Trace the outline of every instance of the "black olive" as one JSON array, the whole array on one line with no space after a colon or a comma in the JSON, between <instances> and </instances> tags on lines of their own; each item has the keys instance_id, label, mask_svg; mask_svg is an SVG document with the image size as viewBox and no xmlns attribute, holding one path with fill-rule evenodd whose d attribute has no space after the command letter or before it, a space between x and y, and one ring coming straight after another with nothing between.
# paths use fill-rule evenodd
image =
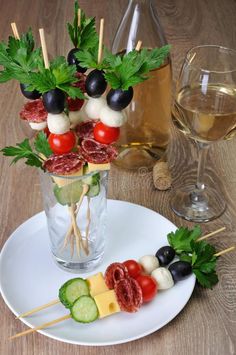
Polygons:
<instances>
[{"instance_id":1,"label":"black olive","mask_svg":"<svg viewBox=\"0 0 236 355\"><path fill-rule=\"evenodd\" d=\"M174 259L175 255L175 250L170 246L164 246L157 251L155 255L158 259L161 266L165 266L167 265Z\"/></svg>"},{"instance_id":2,"label":"black olive","mask_svg":"<svg viewBox=\"0 0 236 355\"><path fill-rule=\"evenodd\" d=\"M45 108L47 111L48 112L53 114L57 114L61 113L64 109L65 107L65 103L66 99L65 95L63 91L57 88L47 92L42 95Z\"/></svg>"},{"instance_id":3,"label":"black olive","mask_svg":"<svg viewBox=\"0 0 236 355\"><path fill-rule=\"evenodd\" d=\"M22 84L21 82L20 87L21 91L24 96L28 99L33 100L39 99L41 97L41 93L36 90L31 91L27 91L27 89L28 85L26 84Z\"/></svg>"},{"instance_id":4,"label":"black olive","mask_svg":"<svg viewBox=\"0 0 236 355\"><path fill-rule=\"evenodd\" d=\"M69 65L76 65L77 71L81 73L85 73L87 70L87 68L84 68L79 65L79 63L80 63L78 59L77 60L74 54L78 52L79 50L78 48L74 48L71 50L70 51L67 56L67 61Z\"/></svg>"},{"instance_id":5,"label":"black olive","mask_svg":"<svg viewBox=\"0 0 236 355\"><path fill-rule=\"evenodd\" d=\"M191 264L185 261L178 261L171 264L168 269L170 271L174 281L175 282L179 281L184 279L192 273L192 268Z\"/></svg>"},{"instance_id":6,"label":"black olive","mask_svg":"<svg viewBox=\"0 0 236 355\"><path fill-rule=\"evenodd\" d=\"M107 87L107 83L104 77L104 72L100 70L94 69L96 70L91 71L88 75L85 82L85 88L87 93L90 97L97 98L101 96L105 91Z\"/></svg>"},{"instance_id":7,"label":"black olive","mask_svg":"<svg viewBox=\"0 0 236 355\"><path fill-rule=\"evenodd\" d=\"M107 103L110 108L116 111L120 111L129 105L133 97L133 88L131 87L130 86L128 90L115 89L111 89L108 94L107 97Z\"/></svg>"}]
</instances>

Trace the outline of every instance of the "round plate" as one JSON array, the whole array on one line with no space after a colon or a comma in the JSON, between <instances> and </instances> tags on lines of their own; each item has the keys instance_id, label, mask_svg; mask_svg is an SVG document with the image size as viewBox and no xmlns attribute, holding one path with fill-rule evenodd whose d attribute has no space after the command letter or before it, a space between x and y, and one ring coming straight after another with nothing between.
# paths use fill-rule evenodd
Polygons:
<instances>
[{"instance_id":1,"label":"round plate","mask_svg":"<svg viewBox=\"0 0 236 355\"><path fill-rule=\"evenodd\" d=\"M78 276L65 272L55 265L49 250L49 240L44 211L34 216L18 227L8 240L2 250L0 260L0 284L2 295L6 303L15 315L19 314L57 298L59 288L66 280ZM138 339L154 332L169 322L181 311L188 301L192 293L195 283L195 277L192 275L185 280L176 284L173 288L165 291L160 291L152 302L143 305L137 313L128 313L122 312L88 324L80 324L70 319L38 332L47 336L64 342L81 345L100 346L118 344ZM94 273L100 271L104 272L107 266L111 263L117 261L121 262L127 259L138 259L145 254L155 254L158 248L167 244L167 233L175 230L176 226L159 214L151 210L128 202L109 200L108 207L107 246L104 261ZM69 313L60 303L22 320L27 326L34 327ZM82 274L85 278L89 274Z\"/></svg>"}]
</instances>

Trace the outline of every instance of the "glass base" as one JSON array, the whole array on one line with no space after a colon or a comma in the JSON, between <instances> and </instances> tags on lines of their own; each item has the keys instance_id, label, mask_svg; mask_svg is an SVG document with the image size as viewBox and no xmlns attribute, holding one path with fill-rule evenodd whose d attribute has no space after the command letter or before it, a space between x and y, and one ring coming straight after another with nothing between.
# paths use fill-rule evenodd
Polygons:
<instances>
[{"instance_id":1,"label":"glass base","mask_svg":"<svg viewBox=\"0 0 236 355\"><path fill-rule=\"evenodd\" d=\"M214 189L207 186L199 195L199 190L197 190L195 185L189 185L174 191L173 192L170 203L172 210L179 216L187 220L195 222L207 222L217 218L224 212L226 208L226 204L224 200L221 195L221 193Z\"/></svg>"},{"instance_id":2,"label":"glass base","mask_svg":"<svg viewBox=\"0 0 236 355\"><path fill-rule=\"evenodd\" d=\"M100 254L100 255L90 260L82 262L78 262L66 261L61 259L54 255L53 254L54 262L55 260L57 266L58 266L65 271L73 273L77 273L80 274L90 272L92 271L99 266L102 262L104 254Z\"/></svg>"}]
</instances>

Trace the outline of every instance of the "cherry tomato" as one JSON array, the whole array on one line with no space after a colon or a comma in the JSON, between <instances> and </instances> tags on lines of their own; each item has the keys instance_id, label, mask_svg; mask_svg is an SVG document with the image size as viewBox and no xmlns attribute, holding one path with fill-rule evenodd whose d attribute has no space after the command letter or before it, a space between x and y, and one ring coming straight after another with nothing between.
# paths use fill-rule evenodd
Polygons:
<instances>
[{"instance_id":1,"label":"cherry tomato","mask_svg":"<svg viewBox=\"0 0 236 355\"><path fill-rule=\"evenodd\" d=\"M110 144L118 140L120 134L120 130L119 127L110 127L105 125L101 122L98 122L95 127L94 130L94 136L95 140L101 143L106 144Z\"/></svg>"},{"instance_id":2,"label":"cherry tomato","mask_svg":"<svg viewBox=\"0 0 236 355\"><path fill-rule=\"evenodd\" d=\"M63 134L55 134L51 133L48 138L49 144L54 154L63 154L68 153L74 148L76 141L76 137L74 133L75 132L69 131Z\"/></svg>"},{"instance_id":3,"label":"cherry tomato","mask_svg":"<svg viewBox=\"0 0 236 355\"><path fill-rule=\"evenodd\" d=\"M142 268L140 264L134 260L128 260L122 263L127 267L129 275L134 278L136 278L141 274L142 270Z\"/></svg>"},{"instance_id":4,"label":"cherry tomato","mask_svg":"<svg viewBox=\"0 0 236 355\"><path fill-rule=\"evenodd\" d=\"M145 275L139 275L136 279L142 290L143 298L143 302L148 302L152 300L155 296L157 292L157 284L155 280L151 276Z\"/></svg>"}]
</instances>

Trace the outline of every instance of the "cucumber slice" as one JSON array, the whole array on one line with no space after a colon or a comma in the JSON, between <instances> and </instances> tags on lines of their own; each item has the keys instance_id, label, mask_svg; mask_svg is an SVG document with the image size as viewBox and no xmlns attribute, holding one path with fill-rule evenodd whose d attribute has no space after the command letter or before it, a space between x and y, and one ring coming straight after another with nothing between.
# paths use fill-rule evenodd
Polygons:
<instances>
[{"instance_id":1,"label":"cucumber slice","mask_svg":"<svg viewBox=\"0 0 236 355\"><path fill-rule=\"evenodd\" d=\"M100 191L100 184L98 183L95 185L90 185L90 187L86 195L89 197L94 197L98 195Z\"/></svg>"},{"instance_id":2,"label":"cucumber slice","mask_svg":"<svg viewBox=\"0 0 236 355\"><path fill-rule=\"evenodd\" d=\"M81 180L78 180L62 187L57 187L59 186L55 185L54 190L54 194L57 200L60 204L65 205L69 204L76 203L78 202L81 196L83 189L83 185Z\"/></svg>"},{"instance_id":3,"label":"cucumber slice","mask_svg":"<svg viewBox=\"0 0 236 355\"><path fill-rule=\"evenodd\" d=\"M74 303L71 309L71 315L74 320L78 322L87 323L95 321L98 318L99 314L97 306L93 298L89 296L80 296Z\"/></svg>"},{"instance_id":4,"label":"cucumber slice","mask_svg":"<svg viewBox=\"0 0 236 355\"><path fill-rule=\"evenodd\" d=\"M83 182L89 185L89 189L86 195L89 197L94 197L98 195L100 191L100 175L101 174L97 173L95 174L84 179L83 178Z\"/></svg>"},{"instance_id":5,"label":"cucumber slice","mask_svg":"<svg viewBox=\"0 0 236 355\"><path fill-rule=\"evenodd\" d=\"M84 295L88 295L90 294L89 289L89 287L85 279L79 278L75 278L70 280L63 284L59 290L59 298L61 303L67 308L71 308L75 300L79 298L80 296Z\"/></svg>"}]
</instances>

